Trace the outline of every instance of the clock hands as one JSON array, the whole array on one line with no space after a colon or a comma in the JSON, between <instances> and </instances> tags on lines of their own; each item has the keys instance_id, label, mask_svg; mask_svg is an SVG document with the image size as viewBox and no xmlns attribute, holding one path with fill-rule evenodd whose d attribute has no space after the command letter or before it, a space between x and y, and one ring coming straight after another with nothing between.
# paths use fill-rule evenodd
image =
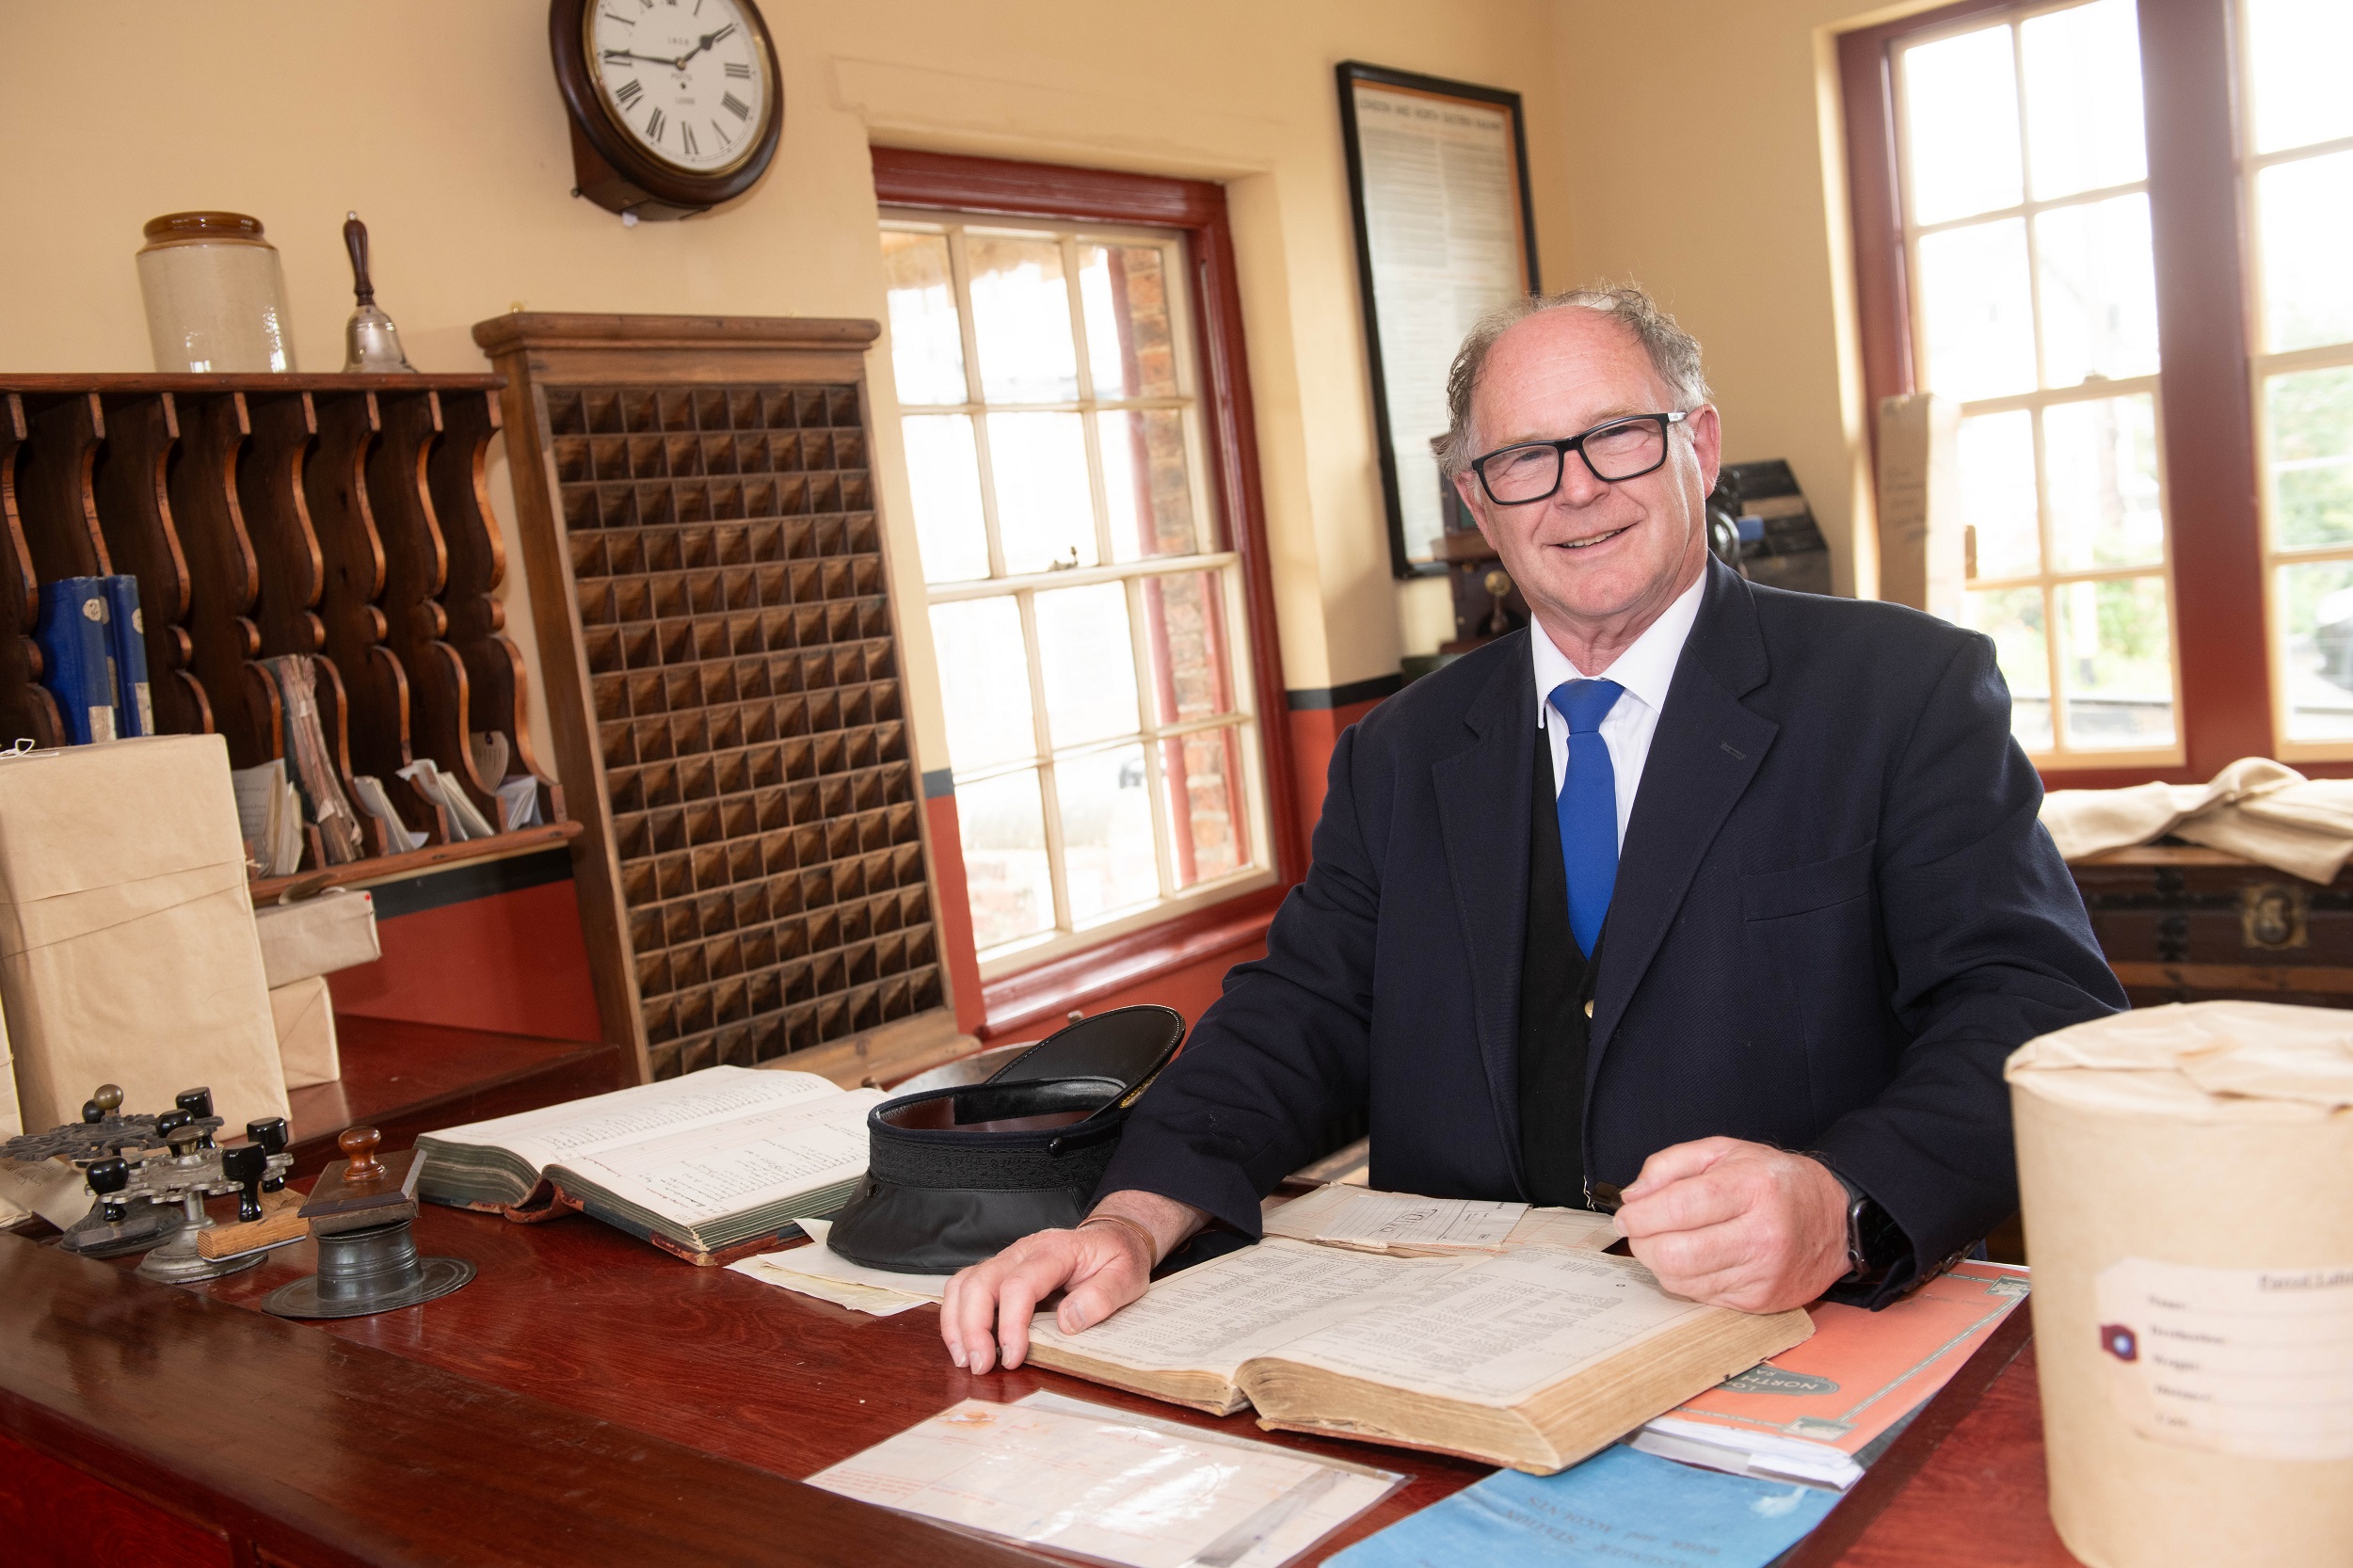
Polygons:
<instances>
[{"instance_id":1,"label":"clock hands","mask_svg":"<svg viewBox=\"0 0 2353 1568\"><path fill-rule=\"evenodd\" d=\"M691 60L734 32L737 26L731 24L713 32L701 36L695 49L676 57L663 57L641 55L627 50L608 49L601 52L601 58L608 60L631 60L664 66L682 72Z\"/></svg>"},{"instance_id":2,"label":"clock hands","mask_svg":"<svg viewBox=\"0 0 2353 1568\"><path fill-rule=\"evenodd\" d=\"M735 24L731 24L713 32L702 35L696 49L681 56L675 62L678 69L683 69L686 63L699 54L709 49L716 42L722 40L736 30Z\"/></svg>"}]
</instances>

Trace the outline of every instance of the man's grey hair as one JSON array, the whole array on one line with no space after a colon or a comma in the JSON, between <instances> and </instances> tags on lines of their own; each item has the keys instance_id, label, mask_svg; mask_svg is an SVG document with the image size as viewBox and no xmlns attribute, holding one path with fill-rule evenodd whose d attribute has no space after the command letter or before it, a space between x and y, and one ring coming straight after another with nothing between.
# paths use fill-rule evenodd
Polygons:
<instances>
[{"instance_id":1,"label":"man's grey hair","mask_svg":"<svg viewBox=\"0 0 2353 1568\"><path fill-rule=\"evenodd\" d=\"M1689 411L1708 401L1711 394L1703 371L1701 347L1639 284L1593 285L1549 296L1525 296L1490 311L1474 326L1452 362L1447 384L1449 426L1440 449L1441 471L1449 478L1465 471L1475 457L1470 408L1491 348L1511 328L1538 313L1560 309L1582 309L1599 312L1624 326L1643 348L1656 371L1673 391L1680 411Z\"/></svg>"}]
</instances>

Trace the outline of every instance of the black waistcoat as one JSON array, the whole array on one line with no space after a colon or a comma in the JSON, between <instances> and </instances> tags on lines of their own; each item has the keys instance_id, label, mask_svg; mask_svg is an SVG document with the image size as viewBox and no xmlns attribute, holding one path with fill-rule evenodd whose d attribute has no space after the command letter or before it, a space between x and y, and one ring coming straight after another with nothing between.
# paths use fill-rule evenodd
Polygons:
<instances>
[{"instance_id":1,"label":"black waistcoat","mask_svg":"<svg viewBox=\"0 0 2353 1568\"><path fill-rule=\"evenodd\" d=\"M1572 936L1549 747L1541 731L1535 747L1526 931L1521 983L1517 1075L1522 1160L1530 1201L1543 1205L1586 1208L1583 1133L1585 1083L1594 969Z\"/></svg>"}]
</instances>

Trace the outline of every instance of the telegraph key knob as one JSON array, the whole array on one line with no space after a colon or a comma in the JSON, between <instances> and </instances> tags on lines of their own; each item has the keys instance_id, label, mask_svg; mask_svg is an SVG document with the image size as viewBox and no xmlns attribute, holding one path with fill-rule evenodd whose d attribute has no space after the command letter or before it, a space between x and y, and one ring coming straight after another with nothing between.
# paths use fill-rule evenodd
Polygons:
<instances>
[{"instance_id":1,"label":"telegraph key knob","mask_svg":"<svg viewBox=\"0 0 2353 1568\"><path fill-rule=\"evenodd\" d=\"M94 1125L102 1122L104 1118L105 1112L96 1100L92 1099L85 1102L81 1112L81 1118L84 1123Z\"/></svg>"},{"instance_id":2,"label":"telegraph key knob","mask_svg":"<svg viewBox=\"0 0 2353 1568\"><path fill-rule=\"evenodd\" d=\"M126 1216L126 1206L114 1195L125 1191L131 1175L127 1162L119 1157L96 1160L88 1167L86 1175L89 1189L101 1199L103 1217L109 1222L119 1222Z\"/></svg>"},{"instance_id":3,"label":"telegraph key knob","mask_svg":"<svg viewBox=\"0 0 2353 1568\"><path fill-rule=\"evenodd\" d=\"M206 1130L195 1126L181 1125L171 1128L166 1135L168 1144L174 1156L184 1158L204 1145L208 1137Z\"/></svg>"},{"instance_id":4,"label":"telegraph key knob","mask_svg":"<svg viewBox=\"0 0 2353 1568\"><path fill-rule=\"evenodd\" d=\"M349 1162L344 1177L347 1182L356 1184L375 1181L387 1174L387 1168L373 1156L382 1138L376 1128L366 1127L354 1127L344 1131L338 1138L338 1147Z\"/></svg>"},{"instance_id":5,"label":"telegraph key knob","mask_svg":"<svg viewBox=\"0 0 2353 1568\"><path fill-rule=\"evenodd\" d=\"M93 1101L104 1115L110 1115L120 1111L125 1094L119 1085L107 1083L100 1085L93 1096Z\"/></svg>"},{"instance_id":6,"label":"telegraph key knob","mask_svg":"<svg viewBox=\"0 0 2353 1568\"><path fill-rule=\"evenodd\" d=\"M250 1144L260 1148L265 1157L278 1155L285 1150L289 1141L287 1125L284 1117L271 1116L249 1121L246 1127L246 1134ZM262 1186L264 1192L277 1192L284 1187L286 1178L282 1170L265 1174Z\"/></svg>"},{"instance_id":7,"label":"telegraph key knob","mask_svg":"<svg viewBox=\"0 0 2353 1568\"><path fill-rule=\"evenodd\" d=\"M214 1112L213 1099L208 1086L181 1091L175 1097L176 1107L188 1112L192 1119L210 1117Z\"/></svg>"},{"instance_id":8,"label":"telegraph key knob","mask_svg":"<svg viewBox=\"0 0 2353 1568\"><path fill-rule=\"evenodd\" d=\"M157 1140L168 1143L173 1133L193 1119L189 1112L181 1109L161 1113L155 1119L153 1133Z\"/></svg>"},{"instance_id":9,"label":"telegraph key knob","mask_svg":"<svg viewBox=\"0 0 2353 1568\"><path fill-rule=\"evenodd\" d=\"M256 1143L229 1147L222 1152L221 1161L224 1177L239 1185L239 1220L246 1222L260 1220L264 1214L258 1196L267 1169L267 1152Z\"/></svg>"}]
</instances>

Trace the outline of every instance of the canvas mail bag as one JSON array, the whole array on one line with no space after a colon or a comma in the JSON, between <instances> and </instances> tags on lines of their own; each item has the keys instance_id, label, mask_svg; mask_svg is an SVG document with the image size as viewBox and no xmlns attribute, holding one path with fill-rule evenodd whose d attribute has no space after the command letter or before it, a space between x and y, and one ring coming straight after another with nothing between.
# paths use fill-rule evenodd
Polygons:
<instances>
[{"instance_id":1,"label":"canvas mail bag","mask_svg":"<svg viewBox=\"0 0 2353 1568\"><path fill-rule=\"evenodd\" d=\"M129 1110L168 1110L179 1090L206 1085L228 1126L289 1112L222 737L152 736L0 760L0 984L24 1125L34 1131L79 1119L81 1106L102 1081L121 1084Z\"/></svg>"}]
</instances>

